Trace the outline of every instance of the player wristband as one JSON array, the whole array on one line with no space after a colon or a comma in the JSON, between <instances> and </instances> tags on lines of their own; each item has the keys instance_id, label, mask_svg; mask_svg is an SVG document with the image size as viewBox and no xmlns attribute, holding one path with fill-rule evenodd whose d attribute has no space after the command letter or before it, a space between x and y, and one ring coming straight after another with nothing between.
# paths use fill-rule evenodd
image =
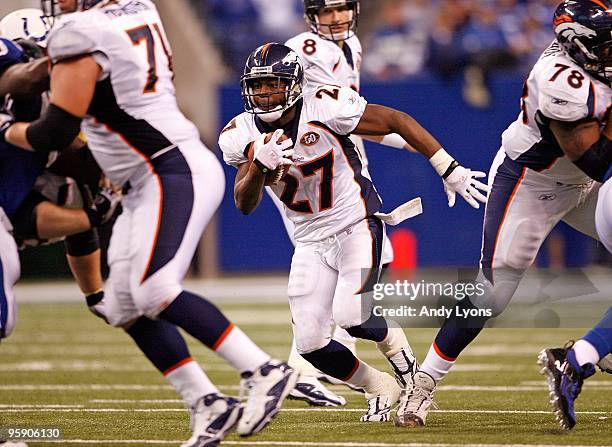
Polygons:
<instances>
[{"instance_id":1,"label":"player wristband","mask_svg":"<svg viewBox=\"0 0 612 447\"><path fill-rule=\"evenodd\" d=\"M265 174L269 172L271 170L268 168L259 161L260 160L254 159L253 162L262 173Z\"/></svg>"},{"instance_id":2,"label":"player wristband","mask_svg":"<svg viewBox=\"0 0 612 447\"><path fill-rule=\"evenodd\" d=\"M454 167L455 160L442 148L441 148L428 160L441 178L446 178L458 164L458 162Z\"/></svg>"},{"instance_id":3,"label":"player wristband","mask_svg":"<svg viewBox=\"0 0 612 447\"><path fill-rule=\"evenodd\" d=\"M98 290L98 291L88 294L85 296L88 307L92 307L99 303L103 300L104 296L104 291L102 290Z\"/></svg>"}]
</instances>

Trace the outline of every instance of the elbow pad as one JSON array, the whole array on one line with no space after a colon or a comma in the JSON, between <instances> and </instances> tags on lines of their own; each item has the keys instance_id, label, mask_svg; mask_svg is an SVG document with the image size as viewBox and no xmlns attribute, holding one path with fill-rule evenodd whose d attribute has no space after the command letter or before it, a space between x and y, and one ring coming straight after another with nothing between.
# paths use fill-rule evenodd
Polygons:
<instances>
[{"instance_id":1,"label":"elbow pad","mask_svg":"<svg viewBox=\"0 0 612 447\"><path fill-rule=\"evenodd\" d=\"M35 151L46 152L50 152L56 150L61 150L69 146L79 134L82 119L70 113L51 103L44 115L29 125L26 131L26 136L28 141Z\"/></svg>"},{"instance_id":2,"label":"elbow pad","mask_svg":"<svg viewBox=\"0 0 612 447\"><path fill-rule=\"evenodd\" d=\"M612 161L612 145L610 140L606 137L602 135L599 140L595 143L578 159L574 161L574 164L590 177L599 182L603 182L604 179Z\"/></svg>"},{"instance_id":3,"label":"elbow pad","mask_svg":"<svg viewBox=\"0 0 612 447\"><path fill-rule=\"evenodd\" d=\"M93 253L100 248L98 233L96 229L91 229L84 232L66 237L65 242L65 246L67 254L73 257L79 257L89 255Z\"/></svg>"}]
</instances>

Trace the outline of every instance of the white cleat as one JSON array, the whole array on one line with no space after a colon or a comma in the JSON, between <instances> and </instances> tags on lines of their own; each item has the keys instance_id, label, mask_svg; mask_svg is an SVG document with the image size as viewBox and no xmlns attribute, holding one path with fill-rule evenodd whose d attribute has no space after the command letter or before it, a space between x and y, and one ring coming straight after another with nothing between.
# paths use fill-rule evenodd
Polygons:
<instances>
[{"instance_id":1,"label":"white cleat","mask_svg":"<svg viewBox=\"0 0 612 447\"><path fill-rule=\"evenodd\" d=\"M425 425L427 415L431 406L437 407L433 399L433 394L436 388L435 381L429 374L419 371L413 377L414 382L411 390L404 391L394 419L394 425L398 427L420 427Z\"/></svg>"},{"instance_id":2,"label":"white cleat","mask_svg":"<svg viewBox=\"0 0 612 447\"><path fill-rule=\"evenodd\" d=\"M248 394L243 415L239 422L237 431L240 436L250 436L262 430L277 414L284 400L295 386L299 378L299 374L285 363L272 359L253 373L244 375L248 389Z\"/></svg>"},{"instance_id":3,"label":"white cleat","mask_svg":"<svg viewBox=\"0 0 612 447\"><path fill-rule=\"evenodd\" d=\"M242 414L242 408L238 400L217 394L210 394L200 398L190 410L191 422L191 427L193 431L192 437L187 441L180 446L182 447L217 447L223 439L237 424ZM0 447L5 447L1 443Z\"/></svg>"},{"instance_id":4,"label":"white cleat","mask_svg":"<svg viewBox=\"0 0 612 447\"><path fill-rule=\"evenodd\" d=\"M294 400L302 400L313 406L319 406L334 407L347 405L344 397L338 395L329 390L316 378L312 376L302 376L296 384L294 389L290 393L288 398Z\"/></svg>"},{"instance_id":5,"label":"white cleat","mask_svg":"<svg viewBox=\"0 0 612 447\"><path fill-rule=\"evenodd\" d=\"M393 377L386 373L381 373L381 380L375 391L368 393L367 391L365 396L368 404L368 409L366 413L360 417L360 422L386 422L390 420L391 410L398 400L401 393L401 388Z\"/></svg>"}]
</instances>

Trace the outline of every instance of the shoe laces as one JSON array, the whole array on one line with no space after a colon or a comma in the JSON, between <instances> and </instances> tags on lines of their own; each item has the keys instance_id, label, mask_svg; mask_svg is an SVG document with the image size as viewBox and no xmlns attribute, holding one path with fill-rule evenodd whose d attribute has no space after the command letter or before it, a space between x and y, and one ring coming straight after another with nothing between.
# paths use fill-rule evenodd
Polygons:
<instances>
[{"instance_id":1,"label":"shoe laces","mask_svg":"<svg viewBox=\"0 0 612 447\"><path fill-rule=\"evenodd\" d=\"M214 412L212 405L218 400L223 400L223 397L216 394L209 394L201 397L191 409L190 414L190 425L192 430L195 430L196 425L203 424L207 426L211 422L222 412Z\"/></svg>"}]
</instances>

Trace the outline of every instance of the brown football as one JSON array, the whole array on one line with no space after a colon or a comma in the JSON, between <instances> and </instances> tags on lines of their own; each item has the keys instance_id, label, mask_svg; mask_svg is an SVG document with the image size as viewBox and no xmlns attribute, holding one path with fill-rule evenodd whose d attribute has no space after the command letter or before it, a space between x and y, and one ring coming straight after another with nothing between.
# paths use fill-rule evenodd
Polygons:
<instances>
[{"instance_id":1,"label":"brown football","mask_svg":"<svg viewBox=\"0 0 612 447\"><path fill-rule=\"evenodd\" d=\"M285 174L287 170L287 166L280 165L276 170L268 172L266 175L265 186L272 186L277 184L281 181ZM251 145L248 152L248 159L252 161L254 157L253 150L253 146ZM271 138L273 133L268 133L264 139L264 143L268 143ZM278 143L286 140L289 138L284 134L279 138Z\"/></svg>"}]
</instances>

